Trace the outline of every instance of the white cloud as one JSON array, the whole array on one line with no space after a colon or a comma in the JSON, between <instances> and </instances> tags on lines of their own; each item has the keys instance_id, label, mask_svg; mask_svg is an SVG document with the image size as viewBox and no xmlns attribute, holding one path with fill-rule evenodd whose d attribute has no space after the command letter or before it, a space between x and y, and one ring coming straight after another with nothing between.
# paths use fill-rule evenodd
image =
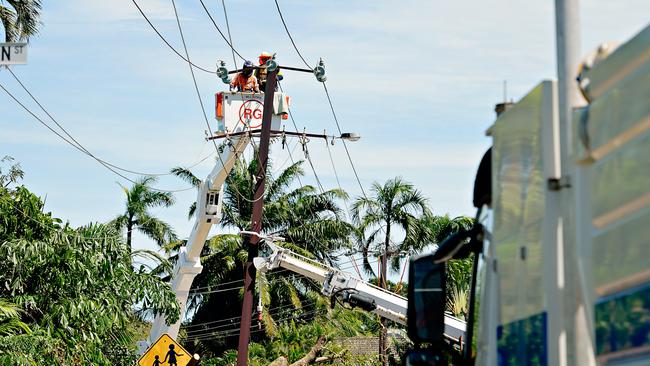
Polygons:
<instances>
[{"instance_id":1,"label":"white cloud","mask_svg":"<svg viewBox=\"0 0 650 366\"><path fill-rule=\"evenodd\" d=\"M76 0L72 1L58 2L51 13L45 13L46 19L56 22L112 22L143 19L141 15L131 0L123 0L101 1ZM138 4L151 20L170 20L175 18L172 6L170 1L156 0L136 0Z\"/></svg>"},{"instance_id":2,"label":"white cloud","mask_svg":"<svg viewBox=\"0 0 650 366\"><path fill-rule=\"evenodd\" d=\"M501 99L502 80L508 80L509 95L517 100L540 80L556 75L552 1L491 0L477 1L388 1L354 2L347 1L309 2L284 0L280 3L295 40L310 64L322 56L326 62L330 88L343 130L362 132L363 140L349 147L364 185L401 175L421 189L442 212L471 213L469 202L474 171L489 140L482 134L493 118L492 105ZM45 28L31 44L30 63L20 73L50 110L77 137L108 160L130 168L152 171L195 160L202 145L204 125L187 66L156 37L130 0L103 1L73 0L45 4ZM5 97L0 97L0 109L7 113L0 122L0 142L31 163L28 175L38 171L41 192L50 192L50 202L81 221L100 213L108 218L120 205L88 207L82 202L115 190L114 175L64 147L54 149L59 142ZM277 16L267 23L251 19L251 13L275 12L273 2L228 1L228 8L235 46L248 58L263 49L277 52L282 64L301 66ZM583 43L588 50L601 41L627 38L647 23L648 0L584 0ZM229 51L198 4L177 1L192 59L200 65L212 66L218 57L232 64ZM335 129L321 87L311 75L286 72L284 84L293 96L298 127L314 131ZM137 0L142 7L178 51L183 52L169 0ZM344 188L354 194L359 189L340 144L333 149ZM212 121L211 95L224 86L215 77L197 73L208 116ZM310 151L323 180L334 181L326 150L312 142ZM179 199L181 209L169 211L184 236L185 208L194 197L191 193ZM59 170L53 170L53 150L64 150ZM218 3L209 4L220 25L224 22ZM172 179L160 182L169 188L182 185ZM203 178L209 169L209 163L196 169ZM276 150L278 161L284 161L286 152ZM80 191L78 202L67 202Z\"/></svg>"}]
</instances>

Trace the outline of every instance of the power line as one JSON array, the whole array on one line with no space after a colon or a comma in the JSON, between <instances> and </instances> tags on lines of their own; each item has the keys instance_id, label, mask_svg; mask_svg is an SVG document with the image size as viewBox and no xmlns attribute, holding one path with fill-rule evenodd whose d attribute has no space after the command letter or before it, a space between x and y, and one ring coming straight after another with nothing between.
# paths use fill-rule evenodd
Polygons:
<instances>
[{"instance_id":1,"label":"power line","mask_svg":"<svg viewBox=\"0 0 650 366\"><path fill-rule=\"evenodd\" d=\"M74 232L71 233L67 232L63 229L55 230L52 235L61 235L69 238L73 238L89 240L95 240L116 239L125 239L120 235L116 236L112 235L108 235L101 237L92 237L79 234L74 230L79 230L72 227L67 227ZM15 210L21 213L23 217L39 225L45 229L50 229L45 224L40 221L33 218L28 214L24 211L15 206L12 206L11 210ZM130 230L126 230L126 233L133 232L137 231L137 227ZM154 215L147 220L143 222L143 224L148 222L154 219Z\"/></svg>"},{"instance_id":2,"label":"power line","mask_svg":"<svg viewBox=\"0 0 650 366\"><path fill-rule=\"evenodd\" d=\"M172 3L177 24L186 56L196 93L204 120L211 137L214 135L213 131L209 122L201 96L197 81L191 63L189 54L177 10L174 0L172 0ZM249 202L254 202L254 200L250 200L240 192L235 185L231 185L237 194L243 199ZM223 168L225 168L226 164L222 159L217 146L215 140L212 141ZM233 51L239 55L239 53L234 49L230 43L229 44ZM235 158L239 159L240 155L236 154ZM206 11L205 4L201 1ZM252 136L249 140L253 141ZM217 28L221 34L221 32L217 26Z\"/></svg>"},{"instance_id":3,"label":"power line","mask_svg":"<svg viewBox=\"0 0 650 366\"><path fill-rule=\"evenodd\" d=\"M233 44L229 23L228 16L225 3L225 0L221 0L224 13L225 20L227 28L228 36L230 43L230 45L234 45ZM233 67L237 68L236 67L237 64L235 54L234 47L231 47L231 51L233 60Z\"/></svg>"},{"instance_id":4,"label":"power line","mask_svg":"<svg viewBox=\"0 0 650 366\"><path fill-rule=\"evenodd\" d=\"M138 184L140 183L120 173L116 170L100 159L89 153L65 137L51 127L20 101L10 92L0 83L0 87L18 104L26 111L31 115L39 122L64 141L76 149L85 154L89 156L98 162L103 166L115 174L128 181L134 184ZM181 189L169 190L156 188L147 186L148 188L156 191L163 192L168 192L172 193L190 190L195 188L191 187L185 189Z\"/></svg>"},{"instance_id":5,"label":"power line","mask_svg":"<svg viewBox=\"0 0 650 366\"><path fill-rule=\"evenodd\" d=\"M191 65L191 62L184 35L182 29L176 6L174 0L171 0L173 6L175 17L184 49L186 58L193 82L197 96L206 125L211 136L214 134L206 114L205 109L198 86L198 85L194 71ZM213 144L218 154L218 148L215 141L213 139Z\"/></svg>"},{"instance_id":6,"label":"power line","mask_svg":"<svg viewBox=\"0 0 650 366\"><path fill-rule=\"evenodd\" d=\"M312 69L312 68L305 59L302 55L297 46L289 30L285 21L279 5L277 0L275 0L276 7L281 20L287 34L292 43L293 47L303 62L307 67L307 68Z\"/></svg>"},{"instance_id":7,"label":"power line","mask_svg":"<svg viewBox=\"0 0 650 366\"><path fill-rule=\"evenodd\" d=\"M202 323L193 325L194 328L198 328L200 329L188 329L188 327L183 328L188 336L196 335L199 333L203 333L211 331L218 329L228 328L232 326L234 321L240 319L240 317L234 317L219 322L226 323L230 320L230 324L226 324L205 326L209 323L213 323L214 322ZM274 316L282 313L281 309L286 309L294 306L292 304L286 304L288 305L281 306L267 310L267 315ZM316 303L309 303L293 310L304 310L316 306ZM200 328L199 326L204 326L204 328Z\"/></svg>"},{"instance_id":8,"label":"power line","mask_svg":"<svg viewBox=\"0 0 650 366\"><path fill-rule=\"evenodd\" d=\"M277 0L274 0L276 5L277 10L287 34L290 39L294 49L299 56L307 67L311 68L302 55L295 42L287 26ZM350 154L345 140L342 140L348 159L350 163L356 179L359 186L364 197L367 199L367 196L359 177L355 166ZM339 134L343 134L335 111L333 105L329 92L326 86L325 82L323 82L323 86L326 94L329 105L337 127ZM357 267L357 272L360 274ZM338 175L337 180L338 182ZM339 187L340 189L340 182ZM349 215L349 208L348 213Z\"/></svg>"},{"instance_id":9,"label":"power line","mask_svg":"<svg viewBox=\"0 0 650 366\"><path fill-rule=\"evenodd\" d=\"M243 60L245 60L245 58L234 48L232 44L225 36L219 27L216 23L214 19L204 3L203 0L199 0L203 8L208 16L212 22L212 23L223 39L228 45L231 49L233 53L234 53ZM233 66L236 67L236 65Z\"/></svg>"},{"instance_id":10,"label":"power line","mask_svg":"<svg viewBox=\"0 0 650 366\"><path fill-rule=\"evenodd\" d=\"M199 287L194 288L190 290L190 294L202 294L207 293L218 292L220 291L212 291L220 288L220 287L228 285L237 283L239 284L243 284L244 279L240 279L217 284ZM273 272L269 272L273 274L278 274L289 270L283 268L282 269L271 271ZM230 290L234 288L242 288L240 287L234 287L225 290Z\"/></svg>"},{"instance_id":11,"label":"power line","mask_svg":"<svg viewBox=\"0 0 650 366\"><path fill-rule=\"evenodd\" d=\"M216 74L216 71L209 70L193 63L178 52L165 38L157 29L149 19L141 8L135 0L132 0L133 3L150 26L164 43L177 55L182 59L192 66L202 71L213 74Z\"/></svg>"},{"instance_id":12,"label":"power line","mask_svg":"<svg viewBox=\"0 0 650 366\"><path fill-rule=\"evenodd\" d=\"M8 67L6 68L23 89L39 107L62 131L69 138L81 148L85 154L94 158L118 170L138 175L149 176L161 176L172 175L172 173L147 173L126 169L108 162L107 161L97 157L88 150L65 129L40 102L31 92L11 69ZM198 165L213 155L210 154L190 166L183 168L188 170Z\"/></svg>"},{"instance_id":13,"label":"power line","mask_svg":"<svg viewBox=\"0 0 650 366\"><path fill-rule=\"evenodd\" d=\"M303 149L304 155L308 162L315 177L318 186L322 194L323 193L326 192L325 191L317 174L314 166L310 156L309 151L306 145L307 142L303 142Z\"/></svg>"},{"instance_id":14,"label":"power line","mask_svg":"<svg viewBox=\"0 0 650 366\"><path fill-rule=\"evenodd\" d=\"M205 340L217 338L230 335L238 335L239 327L215 332L207 332L202 334L190 335L185 338L187 340ZM306 312L297 316L294 315L292 316L276 320L274 321L277 323L281 323L286 321L295 319L300 317L304 317L314 315L318 315L327 313L327 311L322 309L319 309L307 312ZM255 329L255 325L251 325L251 329ZM265 330L257 330L260 332Z\"/></svg>"},{"instance_id":15,"label":"power line","mask_svg":"<svg viewBox=\"0 0 650 366\"><path fill-rule=\"evenodd\" d=\"M342 142L347 156L352 168L357 181L360 188L364 197L367 198L366 194L357 172L346 143L342 138ZM330 108L338 130L341 135L342 131L335 111L333 105L330 95L325 82L323 82L323 86L325 91Z\"/></svg>"},{"instance_id":16,"label":"power line","mask_svg":"<svg viewBox=\"0 0 650 366\"><path fill-rule=\"evenodd\" d=\"M282 164L275 168L273 174L275 175L279 173L280 171L284 169L284 168L290 160L291 154L298 147L299 141L295 141L293 147L288 146L290 145L289 143L285 144L286 147L290 154L286 157Z\"/></svg>"},{"instance_id":17,"label":"power line","mask_svg":"<svg viewBox=\"0 0 650 366\"><path fill-rule=\"evenodd\" d=\"M193 69L191 66L190 58L186 43L182 29L176 6L174 0L172 0L172 3L176 20L181 38L192 79L201 110L202 115L204 119L206 125L211 136L215 135L214 134L207 116L198 85ZM224 169L226 165L222 159L217 146L215 140L212 140L214 146L217 153L218 158L221 163ZM235 185L232 185L233 188L240 197L245 200L250 201L243 195L241 193ZM238 153L234 158L239 159Z\"/></svg>"},{"instance_id":18,"label":"power line","mask_svg":"<svg viewBox=\"0 0 650 366\"><path fill-rule=\"evenodd\" d=\"M222 323L231 321L236 320L241 318L241 316L236 316L234 317L201 323L192 324L182 327L184 329L195 328L207 325ZM275 310L290 308L295 306L292 304L287 304L271 308L267 310L269 313L272 312L275 314L280 313ZM297 309L301 309L303 308L312 306L316 304L315 302L308 302Z\"/></svg>"},{"instance_id":19,"label":"power line","mask_svg":"<svg viewBox=\"0 0 650 366\"><path fill-rule=\"evenodd\" d=\"M305 157L308 161L308 162L316 180L318 186L321 191L321 193L325 191L323 187L309 155L306 145L308 141L299 140L303 146L303 150ZM289 110L288 113L294 127L296 133L300 133L291 110ZM282 86L278 80L278 84L280 91L284 93ZM293 164L293 158L291 157L291 153L288 154L290 155ZM302 188L302 183L300 183L300 184Z\"/></svg>"},{"instance_id":20,"label":"power line","mask_svg":"<svg viewBox=\"0 0 650 366\"><path fill-rule=\"evenodd\" d=\"M296 45L294 40L289 30L284 19L282 12L278 3L278 0L274 0L276 5L277 10L287 34L290 39L294 49L299 56L308 68L312 69L311 68L304 58ZM327 97L328 102L338 130L339 134L343 134L337 117L327 88L325 82L323 82L324 89ZM351 157L345 140L342 140L347 155L353 170L358 183L362 192L365 198L366 194L362 185Z\"/></svg>"},{"instance_id":21,"label":"power line","mask_svg":"<svg viewBox=\"0 0 650 366\"><path fill-rule=\"evenodd\" d=\"M288 155L291 161L292 165L295 165L296 163L293 158L291 149L286 151L288 151ZM304 187L301 180L299 176L297 175L296 177L298 181L301 188L305 188ZM296 148L298 145L298 143L296 143ZM295 150L295 147L294 148Z\"/></svg>"},{"instance_id":22,"label":"power line","mask_svg":"<svg viewBox=\"0 0 650 366\"><path fill-rule=\"evenodd\" d=\"M305 155L309 163L313 173L322 193L324 190L310 157L306 150ZM332 158L327 139L325 141L335 174L339 189L342 191L342 189L335 166ZM293 112L289 111L289 115L295 130L298 132L297 125L293 116ZM360 279L362 277L361 273L355 261L354 268ZM351 216L349 212L349 208L346 200L343 200L349 217ZM293 158L290 150L289 153L289 157L293 164ZM278 82L280 90L283 92L282 86ZM303 150L305 150L305 146L303 144ZM299 179L300 186L303 187L301 183Z\"/></svg>"}]
</instances>

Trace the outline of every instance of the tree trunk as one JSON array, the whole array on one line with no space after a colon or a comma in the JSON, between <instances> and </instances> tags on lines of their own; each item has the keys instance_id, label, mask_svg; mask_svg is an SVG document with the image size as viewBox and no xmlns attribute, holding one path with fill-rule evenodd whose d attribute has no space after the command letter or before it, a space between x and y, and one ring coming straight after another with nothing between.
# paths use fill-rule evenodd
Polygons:
<instances>
[{"instance_id":1,"label":"tree trunk","mask_svg":"<svg viewBox=\"0 0 650 366\"><path fill-rule=\"evenodd\" d=\"M133 248L131 248L131 233L133 230L133 222L132 224L130 219L129 222L126 226L126 244L129 248L129 253L133 252Z\"/></svg>"},{"instance_id":2,"label":"tree trunk","mask_svg":"<svg viewBox=\"0 0 650 366\"><path fill-rule=\"evenodd\" d=\"M318 354L325 344L325 336L321 335L318 339L316 343L311 349L304 357L293 363L289 366L305 366L309 365L314 362Z\"/></svg>"},{"instance_id":3,"label":"tree trunk","mask_svg":"<svg viewBox=\"0 0 650 366\"><path fill-rule=\"evenodd\" d=\"M132 237L133 223L134 225L133 220L131 216L128 217L127 226L127 245L129 249L129 253L133 252L132 251Z\"/></svg>"},{"instance_id":4,"label":"tree trunk","mask_svg":"<svg viewBox=\"0 0 650 366\"><path fill-rule=\"evenodd\" d=\"M281 356L279 357L269 364L266 366L289 366L286 358L287 357Z\"/></svg>"}]
</instances>

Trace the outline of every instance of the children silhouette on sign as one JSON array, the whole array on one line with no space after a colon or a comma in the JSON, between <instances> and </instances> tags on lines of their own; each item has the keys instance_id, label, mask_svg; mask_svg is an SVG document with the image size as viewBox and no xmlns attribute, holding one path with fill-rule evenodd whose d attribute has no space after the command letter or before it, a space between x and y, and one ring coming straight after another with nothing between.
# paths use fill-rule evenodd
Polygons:
<instances>
[{"instance_id":1,"label":"children silhouette on sign","mask_svg":"<svg viewBox=\"0 0 650 366\"><path fill-rule=\"evenodd\" d=\"M159 361L159 357L157 354L155 357L154 364L153 362L152 366L161 366L161 362Z\"/></svg>"},{"instance_id":2,"label":"children silhouette on sign","mask_svg":"<svg viewBox=\"0 0 650 366\"><path fill-rule=\"evenodd\" d=\"M163 363L168 361L169 366L178 366L176 357L178 356L182 356L185 354L179 354L174 351L174 345L172 344L170 345L169 346L169 350L166 355L165 358L162 362ZM157 366L159 365L155 365L153 366ZM155 357L158 358L158 356ZM169 362L168 360L169 357Z\"/></svg>"}]
</instances>

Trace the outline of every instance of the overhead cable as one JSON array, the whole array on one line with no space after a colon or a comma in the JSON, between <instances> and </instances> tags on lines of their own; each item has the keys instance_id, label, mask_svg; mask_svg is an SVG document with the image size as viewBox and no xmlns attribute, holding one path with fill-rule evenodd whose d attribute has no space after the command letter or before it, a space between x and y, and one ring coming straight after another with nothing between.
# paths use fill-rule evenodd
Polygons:
<instances>
[{"instance_id":1,"label":"overhead cable","mask_svg":"<svg viewBox=\"0 0 650 366\"><path fill-rule=\"evenodd\" d=\"M172 0L172 3L176 20L181 38L189 68L196 93L197 97L201 110L201 112L208 130L210 137L214 135L211 125L207 116L194 71L191 66L189 53L178 14L176 6L174 0ZM226 164L222 159L217 146L215 140L212 140L215 149L217 153L218 158L224 168L225 168ZM235 185L232 185L233 188L242 199L249 201L246 196L241 193ZM240 157L236 154L235 158L237 159Z\"/></svg>"},{"instance_id":2,"label":"overhead cable","mask_svg":"<svg viewBox=\"0 0 650 366\"><path fill-rule=\"evenodd\" d=\"M165 38L157 29L150 20L135 0L132 0L133 3L150 26L164 43L177 55L192 66L202 71L213 74L216 74L216 70L209 70L193 63L188 59L179 53Z\"/></svg>"},{"instance_id":3,"label":"overhead cable","mask_svg":"<svg viewBox=\"0 0 650 366\"><path fill-rule=\"evenodd\" d=\"M288 28L279 5L278 0L275 0L275 4L279 15L286 32L296 52L308 69L309 67L310 71L312 68L302 55L297 46Z\"/></svg>"},{"instance_id":4,"label":"overhead cable","mask_svg":"<svg viewBox=\"0 0 650 366\"><path fill-rule=\"evenodd\" d=\"M236 69L237 63L235 55L234 44L232 40L231 32L230 29L228 16L225 3L225 0L221 0L224 13L225 20L227 28L228 36L229 41L230 41L232 57L233 59L233 65Z\"/></svg>"},{"instance_id":5,"label":"overhead cable","mask_svg":"<svg viewBox=\"0 0 650 366\"><path fill-rule=\"evenodd\" d=\"M199 0L203 8L214 26L223 39L228 45L231 49L233 53L234 53L242 60L246 60L233 46L232 44L226 37L221 30L212 16L210 12L207 8L203 0ZM236 67L236 65L233 66Z\"/></svg>"},{"instance_id":6,"label":"overhead cable","mask_svg":"<svg viewBox=\"0 0 650 366\"><path fill-rule=\"evenodd\" d=\"M118 170L138 175L149 176L161 176L172 175L172 173L150 173L137 171L126 169L111 163L94 155L69 133L50 113L31 92L11 69L12 68L6 68L23 89L39 107L61 130L68 138L78 145L85 154L94 158ZM183 168L188 170L198 165L213 155L214 154L210 154L189 166Z\"/></svg>"},{"instance_id":7,"label":"overhead cable","mask_svg":"<svg viewBox=\"0 0 650 366\"><path fill-rule=\"evenodd\" d=\"M0 83L0 87L18 104L26 111L31 115L39 122L64 141L76 149L85 154L89 156L98 162L103 166L115 174L128 181L134 184L138 184L140 183L130 178L119 172L114 168L109 165L100 159L89 153L65 137L55 130L39 117L19 100ZM185 191L194 189L194 187L191 187L183 189L176 189L172 190L162 189L146 186L150 189L161 192L169 192L171 193Z\"/></svg>"},{"instance_id":8,"label":"overhead cable","mask_svg":"<svg viewBox=\"0 0 650 366\"><path fill-rule=\"evenodd\" d=\"M345 140L342 140L343 145L345 150L358 184L361 190L364 197L367 198L366 194L357 172L346 143ZM342 132L331 98L325 82L323 82L323 86L325 91L330 108L339 133L342 134Z\"/></svg>"}]
</instances>

